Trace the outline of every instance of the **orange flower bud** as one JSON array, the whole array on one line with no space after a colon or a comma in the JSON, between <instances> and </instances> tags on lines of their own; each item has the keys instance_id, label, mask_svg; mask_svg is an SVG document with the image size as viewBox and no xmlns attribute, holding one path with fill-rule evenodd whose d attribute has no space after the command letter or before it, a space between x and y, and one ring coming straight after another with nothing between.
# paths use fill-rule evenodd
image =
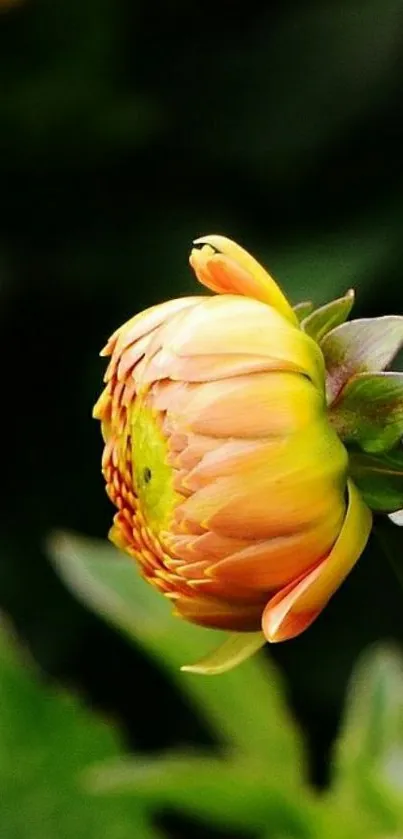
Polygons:
<instances>
[{"instance_id":1,"label":"orange flower bud","mask_svg":"<svg viewBox=\"0 0 403 839\"><path fill-rule=\"evenodd\" d=\"M363 551L371 528L371 513L347 475L349 456L327 417L323 355L317 342L300 327L295 313L271 276L238 245L218 235L200 239L201 249L194 249L189 260L199 280L219 295L178 299L158 305L134 317L114 333L103 353L111 357L104 390L93 412L101 421L105 444L103 468L108 494L118 509L110 536L115 544L139 561L143 576L171 600L178 615L204 626L244 632L262 630L267 641L279 641L298 635L315 619Z\"/></svg>"}]
</instances>

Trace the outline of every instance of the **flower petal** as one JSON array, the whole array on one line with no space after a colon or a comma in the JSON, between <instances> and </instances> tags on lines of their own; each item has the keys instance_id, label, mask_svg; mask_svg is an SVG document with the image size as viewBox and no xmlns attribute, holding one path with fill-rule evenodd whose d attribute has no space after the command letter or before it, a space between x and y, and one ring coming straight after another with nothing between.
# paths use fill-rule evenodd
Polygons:
<instances>
[{"instance_id":1,"label":"flower petal","mask_svg":"<svg viewBox=\"0 0 403 839\"><path fill-rule=\"evenodd\" d=\"M215 291L222 293L232 293L239 294L254 298L272 306L293 324L297 324L298 320L286 298L274 280L257 261L245 250L239 245L227 238L219 235L208 235L195 240L194 245L204 245L200 250L196 248L192 250L190 262L200 282Z\"/></svg>"},{"instance_id":2,"label":"flower petal","mask_svg":"<svg viewBox=\"0 0 403 839\"><path fill-rule=\"evenodd\" d=\"M174 594L170 598L174 605L174 614L196 624L207 627L232 631L256 632L259 628L262 604L252 602L244 604L226 601L220 598L216 598L208 595L199 597L192 592L192 595Z\"/></svg>"},{"instance_id":3,"label":"flower petal","mask_svg":"<svg viewBox=\"0 0 403 839\"><path fill-rule=\"evenodd\" d=\"M345 520L338 539L327 558L320 563L296 583L292 583L272 598L265 608L262 619L262 629L269 642L278 642L297 636L311 624L343 581L363 552L370 533L372 522L372 515L352 481L348 481L349 504Z\"/></svg>"},{"instance_id":4,"label":"flower petal","mask_svg":"<svg viewBox=\"0 0 403 839\"><path fill-rule=\"evenodd\" d=\"M227 672L240 664L251 656L261 648L267 641L261 631L254 633L232 633L220 646L209 653L198 662L193 665L186 665L181 667L181 671L205 675L218 675Z\"/></svg>"},{"instance_id":5,"label":"flower petal","mask_svg":"<svg viewBox=\"0 0 403 839\"><path fill-rule=\"evenodd\" d=\"M289 370L306 374L321 391L324 387L324 366L322 354L317 344L307 335L300 330L291 326L275 309L256 300L232 295L211 297L186 312L186 316L181 318L175 329L164 334L164 351L182 359L191 359L208 356L214 358L238 356L266 358L265 370Z\"/></svg>"},{"instance_id":6,"label":"flower petal","mask_svg":"<svg viewBox=\"0 0 403 839\"><path fill-rule=\"evenodd\" d=\"M291 580L299 579L312 565L313 560L319 560L328 554L337 539L343 520L343 510L335 505L323 519L312 527L293 533L266 540L256 541L211 565L207 575L226 584L229 591L232 586L242 586L245 591L278 591L279 588L289 584Z\"/></svg>"},{"instance_id":7,"label":"flower petal","mask_svg":"<svg viewBox=\"0 0 403 839\"><path fill-rule=\"evenodd\" d=\"M287 371L273 371L269 373L260 373L203 383L196 387L183 385L182 403L177 400L166 401L175 416L176 423L182 428L187 428L198 434L216 437L258 438L274 436L284 436L294 433L313 420L323 411L324 397L307 377Z\"/></svg>"}]
</instances>

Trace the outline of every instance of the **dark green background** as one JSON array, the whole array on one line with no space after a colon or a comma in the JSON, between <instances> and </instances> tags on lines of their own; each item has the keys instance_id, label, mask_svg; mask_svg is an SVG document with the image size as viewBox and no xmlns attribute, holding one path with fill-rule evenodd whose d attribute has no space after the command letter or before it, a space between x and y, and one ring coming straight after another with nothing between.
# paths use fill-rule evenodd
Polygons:
<instances>
[{"instance_id":1,"label":"dark green background","mask_svg":"<svg viewBox=\"0 0 403 839\"><path fill-rule=\"evenodd\" d=\"M271 268L294 302L309 295L319 303L353 286L358 290L357 315L402 313L403 203L402 127L403 65L403 3L399 0L326 0L273 3L219 1L158 3L115 0L25 0L8 9L0 2L0 303L2 353L2 508L0 568L1 607L10 615L48 673L77 686L93 702L121 719L132 743L151 749L203 739L205 733L148 663L71 599L46 561L45 536L55 528L68 528L103 537L113 516L100 477L101 440L90 411L99 391L103 366L97 355L110 331L137 310L168 297L197 291L186 260L193 237L217 231L239 240ZM375 638L403 638L403 600L388 566L375 548L368 551L327 610L304 637L272 650L287 676L290 696L312 745L312 774L320 783L326 779L327 748L335 730L347 676L358 651Z\"/></svg>"}]
</instances>

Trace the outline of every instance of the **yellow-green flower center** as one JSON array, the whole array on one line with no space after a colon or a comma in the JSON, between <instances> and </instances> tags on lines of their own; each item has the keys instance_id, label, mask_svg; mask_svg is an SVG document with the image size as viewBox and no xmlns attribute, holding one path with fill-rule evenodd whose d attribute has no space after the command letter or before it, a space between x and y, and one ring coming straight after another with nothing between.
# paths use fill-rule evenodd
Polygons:
<instances>
[{"instance_id":1,"label":"yellow-green flower center","mask_svg":"<svg viewBox=\"0 0 403 839\"><path fill-rule=\"evenodd\" d=\"M168 529L174 509L181 496L173 489L173 469L167 462L168 448L167 442L161 430L157 415L146 405L142 399L138 398L132 414L131 423L133 478L135 491L139 499L141 511L147 524L153 532L157 534L162 530Z\"/></svg>"}]
</instances>

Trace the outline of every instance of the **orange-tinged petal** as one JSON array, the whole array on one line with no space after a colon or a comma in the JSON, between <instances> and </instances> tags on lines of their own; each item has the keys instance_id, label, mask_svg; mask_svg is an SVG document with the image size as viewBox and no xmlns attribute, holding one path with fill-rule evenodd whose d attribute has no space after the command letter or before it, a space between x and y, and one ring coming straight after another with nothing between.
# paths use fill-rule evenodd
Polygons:
<instances>
[{"instance_id":1,"label":"orange-tinged petal","mask_svg":"<svg viewBox=\"0 0 403 839\"><path fill-rule=\"evenodd\" d=\"M337 539L343 519L344 511L342 507L336 506L316 525L297 532L255 542L214 564L210 564L208 576L226 583L230 591L232 585L243 585L245 589L265 591L275 590L286 585L292 580L298 579L312 564L327 555Z\"/></svg>"},{"instance_id":2,"label":"orange-tinged petal","mask_svg":"<svg viewBox=\"0 0 403 839\"><path fill-rule=\"evenodd\" d=\"M294 486L289 486L288 482L277 488L273 482L271 487L256 480L250 487L240 484L236 488L231 478L219 478L212 487L207 486L185 500L175 512L175 517L184 527L196 523L206 530L211 529L224 535L236 538L265 539L287 534L311 525L328 514L330 506L340 504L340 490L321 484L315 478L299 476Z\"/></svg>"},{"instance_id":3,"label":"orange-tinged petal","mask_svg":"<svg viewBox=\"0 0 403 839\"><path fill-rule=\"evenodd\" d=\"M200 562L207 556L212 561L217 561L225 558L247 547L250 543L245 539L235 539L223 536L211 531L198 535L177 535L169 533L161 534L164 542L173 556L178 558L174 560L177 564Z\"/></svg>"},{"instance_id":4,"label":"orange-tinged petal","mask_svg":"<svg viewBox=\"0 0 403 839\"><path fill-rule=\"evenodd\" d=\"M266 358L266 370L289 370L306 374L322 391L324 387L324 364L322 354L317 344L300 330L291 326L276 310L256 300L230 295L209 298L194 307L178 320L177 327L164 337L164 352L182 359L192 359L209 356L214 378L214 356L241 356Z\"/></svg>"},{"instance_id":5,"label":"orange-tinged petal","mask_svg":"<svg viewBox=\"0 0 403 839\"><path fill-rule=\"evenodd\" d=\"M231 293L240 294L257 299L274 307L288 320L294 324L298 324L297 318L286 298L274 280L258 262L245 250L239 245L228 238L218 235L208 235L195 240L194 244L205 246L200 249L196 248L192 250L190 262L200 282L215 291L222 293Z\"/></svg>"},{"instance_id":6,"label":"orange-tinged petal","mask_svg":"<svg viewBox=\"0 0 403 839\"><path fill-rule=\"evenodd\" d=\"M262 373L203 383L196 387L183 384L183 391L170 401L165 398L165 409L174 413L178 426L187 428L198 434L216 437L259 438L273 436L286 436L295 432L318 416L323 409L325 397L312 384L308 378L287 371L283 372L274 371L270 373Z\"/></svg>"},{"instance_id":7,"label":"orange-tinged petal","mask_svg":"<svg viewBox=\"0 0 403 839\"><path fill-rule=\"evenodd\" d=\"M348 481L349 503L346 517L338 538L328 557L321 562L307 574L278 593L269 601L263 613L262 622L263 631L268 641L275 642L286 640L299 634L311 624L346 577L362 553L369 537L372 523L372 515L352 481Z\"/></svg>"},{"instance_id":8,"label":"orange-tinged petal","mask_svg":"<svg viewBox=\"0 0 403 839\"><path fill-rule=\"evenodd\" d=\"M207 452L196 466L189 472L188 481L190 488L197 490L208 484L213 486L216 480L224 477L230 479L232 492L221 500L228 503L241 492L250 495L260 486L259 496L266 494L266 500L272 503L274 494L282 494L286 486L289 490L291 499L298 494L297 486L311 480L317 485L321 484L323 489L334 486L341 494L347 470L347 455L335 432L330 427L323 417L285 438L278 437L250 439L227 438L222 444Z\"/></svg>"},{"instance_id":9,"label":"orange-tinged petal","mask_svg":"<svg viewBox=\"0 0 403 839\"><path fill-rule=\"evenodd\" d=\"M209 596L205 597L179 595L172 598L174 605L174 613L192 622L209 627L220 629L236 629L247 632L259 630L262 606L257 603L247 603L243 604L226 602L225 600Z\"/></svg>"}]
</instances>

